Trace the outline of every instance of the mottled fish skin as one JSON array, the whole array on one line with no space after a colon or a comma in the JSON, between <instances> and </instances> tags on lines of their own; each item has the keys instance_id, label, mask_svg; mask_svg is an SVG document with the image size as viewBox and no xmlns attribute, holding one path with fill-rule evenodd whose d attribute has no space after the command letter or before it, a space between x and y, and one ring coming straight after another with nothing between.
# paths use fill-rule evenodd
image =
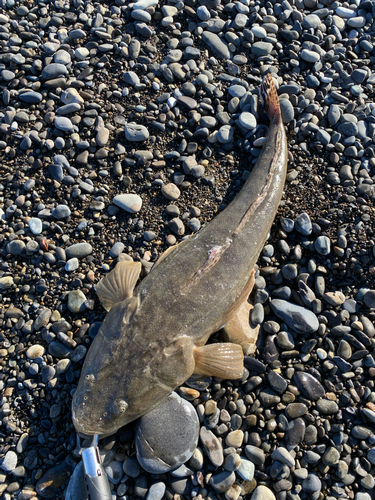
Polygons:
<instances>
[{"instance_id":1,"label":"mottled fish skin","mask_svg":"<svg viewBox=\"0 0 375 500\"><path fill-rule=\"evenodd\" d=\"M73 402L73 420L76 430L85 434L109 435L162 403L169 393L184 382L193 374L195 366L194 348L204 346L211 334L223 327L232 317L240 300L246 299L243 295L257 260L266 240L280 201L285 181L287 162L287 142L272 78L267 74L260 93L261 98L267 108L269 92L273 91L277 106L276 112L272 105L268 108L270 124L266 142L255 166L243 188L230 205L196 234L179 245L153 269L134 291L134 295L111 308L87 354Z\"/></svg>"}]
</instances>

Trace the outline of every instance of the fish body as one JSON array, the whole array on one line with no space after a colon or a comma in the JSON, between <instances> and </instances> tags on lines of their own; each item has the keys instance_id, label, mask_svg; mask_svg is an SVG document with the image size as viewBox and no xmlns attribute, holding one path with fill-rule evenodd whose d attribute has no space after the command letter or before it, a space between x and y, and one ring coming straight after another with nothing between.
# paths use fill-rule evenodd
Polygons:
<instances>
[{"instance_id":1,"label":"fish body","mask_svg":"<svg viewBox=\"0 0 375 500\"><path fill-rule=\"evenodd\" d=\"M170 392L183 383L194 373L235 379L241 377L243 368L243 353L241 345L246 339L246 330L249 326L249 312L247 299L253 284L253 269L266 240L281 198L285 180L287 160L287 143L276 92L271 76L267 75L262 85L260 95L270 118L270 124L266 142L250 176L240 192L228 207L197 233L180 244L165 256L139 284L134 288L140 269L136 263L119 263L98 288L98 295L109 311L86 357L72 407L73 421L77 431L86 434L110 435L122 426L138 418L163 402ZM236 331L230 343L205 345L210 336L224 326L233 324ZM122 273L120 264L125 264Z\"/></svg>"}]
</instances>

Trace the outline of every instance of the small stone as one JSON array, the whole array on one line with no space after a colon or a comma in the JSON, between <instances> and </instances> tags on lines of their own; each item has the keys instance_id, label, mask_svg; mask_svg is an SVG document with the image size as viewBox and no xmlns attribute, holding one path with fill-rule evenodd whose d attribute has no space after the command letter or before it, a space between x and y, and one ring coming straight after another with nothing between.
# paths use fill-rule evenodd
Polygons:
<instances>
[{"instance_id":1,"label":"small stone","mask_svg":"<svg viewBox=\"0 0 375 500\"><path fill-rule=\"evenodd\" d=\"M316 52L312 50L307 49L303 49L300 54L301 58L305 61L314 64L319 61L320 61L320 55Z\"/></svg>"},{"instance_id":2,"label":"small stone","mask_svg":"<svg viewBox=\"0 0 375 500\"><path fill-rule=\"evenodd\" d=\"M64 205L57 205L52 211L51 215L55 218L59 220L60 219L64 219L70 216L71 215L71 211L68 206Z\"/></svg>"},{"instance_id":3,"label":"small stone","mask_svg":"<svg viewBox=\"0 0 375 500\"><path fill-rule=\"evenodd\" d=\"M119 461L111 461L105 468L105 470L108 476L109 481L114 485L119 484L124 474L123 465L123 463Z\"/></svg>"},{"instance_id":4,"label":"small stone","mask_svg":"<svg viewBox=\"0 0 375 500\"><path fill-rule=\"evenodd\" d=\"M43 225L41 219L33 217L34 218L29 219L28 224L29 227L31 231L34 235L38 235L42 233L43 227Z\"/></svg>"},{"instance_id":5,"label":"small stone","mask_svg":"<svg viewBox=\"0 0 375 500\"><path fill-rule=\"evenodd\" d=\"M228 434L225 440L226 444L235 448L237 448L241 447L243 441L244 435L243 431L239 430L234 430Z\"/></svg>"},{"instance_id":6,"label":"small stone","mask_svg":"<svg viewBox=\"0 0 375 500\"><path fill-rule=\"evenodd\" d=\"M330 252L330 239L326 236L319 236L316 240L314 245L317 252L322 255L328 255Z\"/></svg>"},{"instance_id":7,"label":"small stone","mask_svg":"<svg viewBox=\"0 0 375 500\"><path fill-rule=\"evenodd\" d=\"M43 97L39 92L32 91L28 91L19 94L19 99L22 101L32 104L38 103L42 101Z\"/></svg>"},{"instance_id":8,"label":"small stone","mask_svg":"<svg viewBox=\"0 0 375 500\"><path fill-rule=\"evenodd\" d=\"M260 41L252 44L251 49L252 54L254 54L256 58L257 57L262 57L267 55L271 53L272 49L272 44L267 42Z\"/></svg>"},{"instance_id":9,"label":"small stone","mask_svg":"<svg viewBox=\"0 0 375 500\"><path fill-rule=\"evenodd\" d=\"M267 487L262 485L260 485L255 489L251 497L251 500L276 500L276 498L272 491Z\"/></svg>"},{"instance_id":10,"label":"small stone","mask_svg":"<svg viewBox=\"0 0 375 500\"><path fill-rule=\"evenodd\" d=\"M41 77L45 80L49 80L62 76L68 75L68 71L65 65L60 63L51 63L44 67L42 71Z\"/></svg>"},{"instance_id":11,"label":"small stone","mask_svg":"<svg viewBox=\"0 0 375 500\"><path fill-rule=\"evenodd\" d=\"M319 412L323 415L333 415L339 412L339 408L338 404L334 401L333 401L326 399L321 399L316 402L316 407Z\"/></svg>"},{"instance_id":12,"label":"small stone","mask_svg":"<svg viewBox=\"0 0 375 500\"><path fill-rule=\"evenodd\" d=\"M0 290L5 290L12 287L14 283L13 277L9 276L5 276L5 277L0 278Z\"/></svg>"},{"instance_id":13,"label":"small stone","mask_svg":"<svg viewBox=\"0 0 375 500\"><path fill-rule=\"evenodd\" d=\"M125 247L124 243L120 242L116 242L111 248L110 252L109 253L111 257L116 258L123 252Z\"/></svg>"},{"instance_id":14,"label":"small stone","mask_svg":"<svg viewBox=\"0 0 375 500\"><path fill-rule=\"evenodd\" d=\"M133 142L142 142L148 139L149 137L149 133L146 127L142 125L132 124L129 124L125 125L125 136L128 141Z\"/></svg>"},{"instance_id":15,"label":"small stone","mask_svg":"<svg viewBox=\"0 0 375 500\"><path fill-rule=\"evenodd\" d=\"M6 472L10 472L14 470L17 466L18 457L17 454L13 451L9 450L5 455L0 466L2 470Z\"/></svg>"},{"instance_id":16,"label":"small stone","mask_svg":"<svg viewBox=\"0 0 375 500\"><path fill-rule=\"evenodd\" d=\"M54 124L56 128L65 132L69 133L74 131L74 127L72 121L68 118L64 116L55 116L54 120Z\"/></svg>"},{"instance_id":17,"label":"small stone","mask_svg":"<svg viewBox=\"0 0 375 500\"><path fill-rule=\"evenodd\" d=\"M313 401L316 401L324 396L325 392L324 388L320 382L314 377L310 374L305 372L296 372L293 377L299 389L300 389L304 396Z\"/></svg>"},{"instance_id":18,"label":"small stone","mask_svg":"<svg viewBox=\"0 0 375 500\"><path fill-rule=\"evenodd\" d=\"M180 193L181 194L179 189L176 185L172 183L168 183L168 184L162 186L161 191L164 197L169 200L174 201L176 200L180 197Z\"/></svg>"},{"instance_id":19,"label":"small stone","mask_svg":"<svg viewBox=\"0 0 375 500\"><path fill-rule=\"evenodd\" d=\"M226 471L224 471L212 476L210 480L210 485L217 491L221 493L225 492L234 484L236 477L234 472Z\"/></svg>"},{"instance_id":20,"label":"small stone","mask_svg":"<svg viewBox=\"0 0 375 500\"><path fill-rule=\"evenodd\" d=\"M331 467L332 467L338 464L340 458L340 454L338 450L335 447L331 446L330 448L329 446L323 456L323 463Z\"/></svg>"},{"instance_id":21,"label":"small stone","mask_svg":"<svg viewBox=\"0 0 375 500\"><path fill-rule=\"evenodd\" d=\"M227 45L219 36L214 33L207 31L203 31L202 35L202 39L207 46L212 50L213 55L219 59L231 59L231 53Z\"/></svg>"},{"instance_id":22,"label":"small stone","mask_svg":"<svg viewBox=\"0 0 375 500\"><path fill-rule=\"evenodd\" d=\"M166 488L166 486L162 481L155 483L150 487L146 497L146 500L161 500L163 499Z\"/></svg>"},{"instance_id":23,"label":"small stone","mask_svg":"<svg viewBox=\"0 0 375 500\"><path fill-rule=\"evenodd\" d=\"M11 254L12 255L19 255L24 251L26 246L24 242L21 240L12 240L7 246L7 252Z\"/></svg>"},{"instance_id":24,"label":"small stone","mask_svg":"<svg viewBox=\"0 0 375 500\"><path fill-rule=\"evenodd\" d=\"M252 462L256 465L262 465L265 461L265 454L263 450L262 449L252 445L247 445L245 448L245 452L250 461Z\"/></svg>"},{"instance_id":25,"label":"small stone","mask_svg":"<svg viewBox=\"0 0 375 500\"><path fill-rule=\"evenodd\" d=\"M303 213L296 217L294 226L297 231L303 235L307 236L311 234L312 230L312 224L310 218L307 213Z\"/></svg>"},{"instance_id":26,"label":"small stone","mask_svg":"<svg viewBox=\"0 0 375 500\"><path fill-rule=\"evenodd\" d=\"M70 258L66 263L64 267L67 272L72 272L78 269L79 267L79 260L76 258Z\"/></svg>"},{"instance_id":27,"label":"small stone","mask_svg":"<svg viewBox=\"0 0 375 500\"><path fill-rule=\"evenodd\" d=\"M294 467L295 465L295 460L286 448L282 447L278 447L272 452L271 457L274 460L278 461L283 464L287 465L289 467Z\"/></svg>"},{"instance_id":28,"label":"small stone","mask_svg":"<svg viewBox=\"0 0 375 500\"><path fill-rule=\"evenodd\" d=\"M246 112L242 112L239 117L239 124L247 130L253 130L257 127L257 122L255 117L252 113Z\"/></svg>"},{"instance_id":29,"label":"small stone","mask_svg":"<svg viewBox=\"0 0 375 500\"><path fill-rule=\"evenodd\" d=\"M176 217L169 221L168 226L171 231L180 236L184 235L185 231L185 227L181 219L180 219Z\"/></svg>"},{"instance_id":30,"label":"small stone","mask_svg":"<svg viewBox=\"0 0 375 500\"><path fill-rule=\"evenodd\" d=\"M126 71L123 76L124 82L132 86L135 86L140 84L140 81L138 76L135 72L131 71Z\"/></svg>"},{"instance_id":31,"label":"small stone","mask_svg":"<svg viewBox=\"0 0 375 500\"><path fill-rule=\"evenodd\" d=\"M313 493L320 492L321 488L321 482L317 475L313 473L312 473L308 475L308 476L302 483L302 490L308 493Z\"/></svg>"},{"instance_id":32,"label":"small stone","mask_svg":"<svg viewBox=\"0 0 375 500\"><path fill-rule=\"evenodd\" d=\"M142 201L141 197L135 194L119 194L113 198L113 203L117 206L130 213L135 213L140 211L142 207Z\"/></svg>"},{"instance_id":33,"label":"small stone","mask_svg":"<svg viewBox=\"0 0 375 500\"><path fill-rule=\"evenodd\" d=\"M87 299L83 292L80 290L73 290L69 292L68 301L68 308L71 312L76 313L85 310L85 306L84 303L85 303Z\"/></svg>"},{"instance_id":34,"label":"small stone","mask_svg":"<svg viewBox=\"0 0 375 500\"><path fill-rule=\"evenodd\" d=\"M66 256L69 258L79 258L77 259L83 258L91 254L93 250L93 248L91 244L84 242L81 243L73 244L66 249Z\"/></svg>"},{"instance_id":35,"label":"small stone","mask_svg":"<svg viewBox=\"0 0 375 500\"><path fill-rule=\"evenodd\" d=\"M206 452L212 464L216 467L220 466L224 463L223 451L222 447L217 437L213 433L213 432L205 427L202 427L200 431L200 438L204 446Z\"/></svg>"},{"instance_id":36,"label":"small stone","mask_svg":"<svg viewBox=\"0 0 375 500\"><path fill-rule=\"evenodd\" d=\"M241 460L241 464L237 471L238 475L243 479L246 481L250 481L252 480L254 476L255 468L254 464L250 461L243 458Z\"/></svg>"},{"instance_id":37,"label":"small stone","mask_svg":"<svg viewBox=\"0 0 375 500\"><path fill-rule=\"evenodd\" d=\"M368 290L364 295L363 300L365 304L368 308L375 308L375 290Z\"/></svg>"},{"instance_id":38,"label":"small stone","mask_svg":"<svg viewBox=\"0 0 375 500\"><path fill-rule=\"evenodd\" d=\"M287 324L287 325L298 333L310 333L318 330L319 326L319 322L315 314L311 311L305 308L280 299L275 299L271 301L271 307L275 314Z\"/></svg>"},{"instance_id":39,"label":"small stone","mask_svg":"<svg viewBox=\"0 0 375 500\"><path fill-rule=\"evenodd\" d=\"M36 490L40 497L53 499L57 498L60 488L70 476L72 471L72 466L64 460L64 461L48 470L43 475L38 481L36 485Z\"/></svg>"}]
</instances>

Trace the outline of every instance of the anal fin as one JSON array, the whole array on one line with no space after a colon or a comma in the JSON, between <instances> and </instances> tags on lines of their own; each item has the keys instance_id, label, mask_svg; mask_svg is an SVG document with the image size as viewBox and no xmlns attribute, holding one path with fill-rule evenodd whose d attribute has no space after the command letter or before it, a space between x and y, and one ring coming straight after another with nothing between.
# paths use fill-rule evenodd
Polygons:
<instances>
[{"instance_id":1,"label":"anal fin","mask_svg":"<svg viewBox=\"0 0 375 500\"><path fill-rule=\"evenodd\" d=\"M116 267L102 279L96 287L96 291L101 302L104 308L108 311L117 303L126 299L132 297L135 286L139 278L142 266L140 262L126 261L122 261L117 263Z\"/></svg>"},{"instance_id":2,"label":"anal fin","mask_svg":"<svg viewBox=\"0 0 375 500\"><path fill-rule=\"evenodd\" d=\"M216 343L194 348L195 369L193 374L208 376L213 376L225 379L234 380L241 378L243 373L243 361L244 357L242 347L238 345L230 343Z\"/></svg>"},{"instance_id":3,"label":"anal fin","mask_svg":"<svg viewBox=\"0 0 375 500\"><path fill-rule=\"evenodd\" d=\"M245 300L231 320L227 323L223 329L223 337L230 342L241 345L246 355L253 354L256 348L256 343L261 325L254 325L250 320L250 312L254 306L246 301Z\"/></svg>"}]
</instances>

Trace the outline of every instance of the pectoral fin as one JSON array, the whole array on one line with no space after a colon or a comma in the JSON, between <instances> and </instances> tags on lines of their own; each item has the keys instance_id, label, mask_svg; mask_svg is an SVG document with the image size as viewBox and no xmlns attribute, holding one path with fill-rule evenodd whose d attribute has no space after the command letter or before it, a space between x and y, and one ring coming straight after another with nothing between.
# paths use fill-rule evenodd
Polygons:
<instances>
[{"instance_id":1,"label":"pectoral fin","mask_svg":"<svg viewBox=\"0 0 375 500\"><path fill-rule=\"evenodd\" d=\"M246 301L242 303L242 304L235 315L224 327L223 332L224 339L237 344L241 345L246 355L253 354L256 348L256 343L259 333L260 325L254 325L250 320L250 312L254 306Z\"/></svg>"},{"instance_id":2,"label":"pectoral fin","mask_svg":"<svg viewBox=\"0 0 375 500\"><path fill-rule=\"evenodd\" d=\"M238 345L230 343L215 343L217 344L212 344L194 348L195 369L194 374L219 377L220 378L233 380L241 378L243 373L243 361L244 357L242 347Z\"/></svg>"},{"instance_id":3,"label":"pectoral fin","mask_svg":"<svg viewBox=\"0 0 375 500\"><path fill-rule=\"evenodd\" d=\"M122 301L132 296L134 289L139 277L142 267L140 262L126 261L120 261L113 270L100 281L96 288L98 296L104 308L108 311L117 303Z\"/></svg>"}]
</instances>

